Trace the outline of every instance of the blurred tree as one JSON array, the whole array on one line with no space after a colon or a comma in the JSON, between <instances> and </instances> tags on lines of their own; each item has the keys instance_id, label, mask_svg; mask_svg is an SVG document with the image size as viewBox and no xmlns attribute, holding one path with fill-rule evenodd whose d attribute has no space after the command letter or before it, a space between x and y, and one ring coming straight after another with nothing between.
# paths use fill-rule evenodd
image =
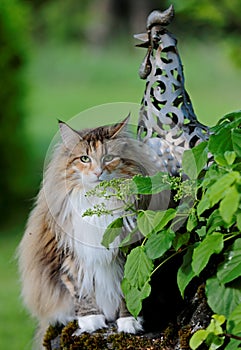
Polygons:
<instances>
[{"instance_id":1,"label":"blurred tree","mask_svg":"<svg viewBox=\"0 0 241 350\"><path fill-rule=\"evenodd\" d=\"M154 9L166 9L170 4L174 4L175 10L178 14L173 24L174 32L201 39L213 38L224 39L228 38L228 41L233 51L233 58L241 64L241 47L240 43L241 39L241 23L240 19L241 7L241 0L204 0L200 1L196 0L118 0L84 0L80 1L74 0L33 0L30 4L33 10L33 21L34 33L37 38L43 40L54 39L68 41L85 40L91 44L100 46L110 41L124 33L136 33L144 30L147 15Z\"/></svg>"},{"instance_id":2,"label":"blurred tree","mask_svg":"<svg viewBox=\"0 0 241 350\"><path fill-rule=\"evenodd\" d=\"M25 91L25 87L23 75L23 70L26 60L26 54L25 35L27 12L25 8L16 0L1 0L0 5L0 46L1 50L0 61L0 74L1 78L0 101L1 108L0 113L0 134L1 166L0 189L1 194L0 201L0 211L1 225L7 221L14 221L13 218L17 218L19 213L24 207L25 202L24 198L28 198L30 185L29 179L31 174L27 148L27 140L24 131L24 121L25 115L23 101Z\"/></svg>"},{"instance_id":3,"label":"blurred tree","mask_svg":"<svg viewBox=\"0 0 241 350\"><path fill-rule=\"evenodd\" d=\"M117 1L113 0L104 0L101 5L99 0L91 0L89 6L89 11L91 15L91 23L89 23L86 31L88 40L97 45L99 45L119 36L128 33L138 33L141 31L145 31L145 26L147 15L155 8L160 8L160 1L154 0L149 1L145 0L121 0ZM161 4L165 7L166 1L164 0Z\"/></svg>"},{"instance_id":4,"label":"blurred tree","mask_svg":"<svg viewBox=\"0 0 241 350\"><path fill-rule=\"evenodd\" d=\"M94 44L100 46L124 33L129 32L133 33L140 28L141 23L143 31L145 28L145 22L147 14L155 7L160 7L160 1L156 0L146 1L148 0L118 0L84 0L80 1L74 0L44 0L40 1L34 0L28 4L31 6L33 18L33 34L38 40L45 41L51 40L58 41L69 41L84 40ZM161 2L165 8L166 0Z\"/></svg>"},{"instance_id":5,"label":"blurred tree","mask_svg":"<svg viewBox=\"0 0 241 350\"><path fill-rule=\"evenodd\" d=\"M41 42L49 41L60 42L70 42L84 40L85 29L89 21L90 21L88 9L91 0L80 0L82 1L72 0L34 0L29 3L32 14L32 33L35 39Z\"/></svg>"},{"instance_id":6,"label":"blurred tree","mask_svg":"<svg viewBox=\"0 0 241 350\"><path fill-rule=\"evenodd\" d=\"M204 0L200 1L194 0L172 0L172 2L178 15L175 20L175 25L177 25L177 29L184 32L187 36L189 36L200 39L218 39L227 43L230 47L230 51L231 57L237 66L241 67L241 0Z\"/></svg>"}]
</instances>

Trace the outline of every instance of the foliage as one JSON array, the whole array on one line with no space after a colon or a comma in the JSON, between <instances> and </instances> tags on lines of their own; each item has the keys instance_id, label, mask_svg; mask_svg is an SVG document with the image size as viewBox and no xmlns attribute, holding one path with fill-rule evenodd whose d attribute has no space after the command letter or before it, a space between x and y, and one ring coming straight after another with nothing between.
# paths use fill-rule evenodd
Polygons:
<instances>
[{"instance_id":1,"label":"foliage","mask_svg":"<svg viewBox=\"0 0 241 350\"><path fill-rule=\"evenodd\" d=\"M88 43L94 43L95 46L100 46L107 42L109 39L114 40L119 37L120 33L131 33L138 32L144 28L144 24L141 27L139 23L145 24L146 16L154 9L159 9L164 10L173 3L177 15L173 24L175 33L185 33L185 37L194 37L198 38L203 37L210 38L210 33L212 33L211 37L215 38L228 40L231 50L232 59L240 66L240 21L239 14L241 10L240 0L233 0L231 4L229 0L222 0L214 2L207 0L200 1L186 0L181 1L177 0L170 1L164 0L142 1L141 6L137 0L127 1L120 4L116 1L112 0L108 0L104 5L100 2L88 0L83 0L80 2L73 0L68 1L60 0L58 1L48 0L42 1L34 1L28 4L32 10L32 22L34 39L44 41L79 42L87 39Z\"/></svg>"},{"instance_id":2,"label":"foliage","mask_svg":"<svg viewBox=\"0 0 241 350\"><path fill-rule=\"evenodd\" d=\"M60 0L58 1L48 0L44 1L32 2L30 5L32 12L33 30L33 34L36 39L42 41L46 40L51 41L61 41L63 42L78 41L83 38L86 28L90 19L88 15L87 8L89 1L84 0L80 2L73 0L68 1Z\"/></svg>"},{"instance_id":3,"label":"foliage","mask_svg":"<svg viewBox=\"0 0 241 350\"><path fill-rule=\"evenodd\" d=\"M130 200L125 201L123 218L115 220L108 228L104 236L103 243L107 248L121 232L120 227L126 216L135 214L137 226L125 239L125 244L131 242L132 236L137 230L142 234L143 238L141 243L128 251L126 261L122 286L129 310L136 318L142 307L142 300L149 296L151 289L151 278L155 271L177 254L183 254L183 262L178 271L177 280L180 293L184 297L186 288L195 277L199 277L206 282L206 295L208 304L214 313L225 316L214 316L209 327L204 331L198 333L192 340L194 349L204 340L212 350L222 345L222 340L219 336L224 317L227 321L227 331L240 333L241 317L238 311L241 305L241 256L240 252L241 244L241 144L241 112L227 114L212 130L209 141L200 144L191 150L185 151L183 158L183 174L189 175L188 179L184 180L181 175L175 178L163 173L159 173L152 177L137 176L132 179L119 180L114 183L105 183L105 187L112 185L112 190L107 192L110 196L120 195L120 188L128 199L132 196L149 195L168 189L174 191L176 204L174 208L170 208L165 211L157 211L137 209L130 206ZM103 196L103 183L95 191ZM231 350L231 344L226 348ZM181 221L182 227L178 226Z\"/></svg>"},{"instance_id":4,"label":"foliage","mask_svg":"<svg viewBox=\"0 0 241 350\"><path fill-rule=\"evenodd\" d=\"M213 350L218 348L223 345L224 341L224 339L223 330L221 326L223 325L226 319L223 315L216 315L216 314L212 316L212 319L209 325L206 329L201 329L196 332L192 337L190 341L190 346L192 350L193 350L197 349L204 341L210 350L213 349Z\"/></svg>"},{"instance_id":5,"label":"foliage","mask_svg":"<svg viewBox=\"0 0 241 350\"><path fill-rule=\"evenodd\" d=\"M1 197L0 202L2 218L10 217L11 212L15 214L23 207L22 203L23 197L26 193L29 185L27 174L31 174L28 167L30 163L27 159L27 149L26 136L24 132L24 123L25 113L23 100L26 88L25 81L23 77L23 69L25 65L27 48L26 42L27 24L28 13L25 7L16 0L2 0L0 6L0 45L2 49L0 57L0 70L1 80L3 83L0 92L0 103L1 107L0 118L1 130L0 137L1 159L1 176L0 185Z\"/></svg>"},{"instance_id":6,"label":"foliage","mask_svg":"<svg viewBox=\"0 0 241 350\"><path fill-rule=\"evenodd\" d=\"M229 0L212 1L206 0L201 1L187 0L180 1L178 0L173 0L172 2L178 15L176 19L178 30L182 32L184 30L186 35L189 36L190 34L189 28L192 28L192 35L199 37L203 36L221 39L225 38L230 47L230 55L234 63L240 68L241 64L240 33L241 28L239 15L241 10L241 2L238 0L233 0L232 5Z\"/></svg>"}]
</instances>

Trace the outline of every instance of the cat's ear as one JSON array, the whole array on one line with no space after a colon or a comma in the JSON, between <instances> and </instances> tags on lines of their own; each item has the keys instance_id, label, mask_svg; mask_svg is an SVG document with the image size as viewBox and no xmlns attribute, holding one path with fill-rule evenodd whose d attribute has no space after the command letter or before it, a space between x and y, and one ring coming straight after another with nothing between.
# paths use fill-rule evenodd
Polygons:
<instances>
[{"instance_id":1,"label":"cat's ear","mask_svg":"<svg viewBox=\"0 0 241 350\"><path fill-rule=\"evenodd\" d=\"M130 119L130 112L127 117L121 122L114 125L110 127L109 133L111 137L111 138L115 138L120 132L121 134L121 131L125 130Z\"/></svg>"},{"instance_id":2,"label":"cat's ear","mask_svg":"<svg viewBox=\"0 0 241 350\"><path fill-rule=\"evenodd\" d=\"M59 124L60 134L63 142L66 148L72 151L75 147L82 139L80 135L73 129L65 123L59 120L58 122Z\"/></svg>"}]
</instances>

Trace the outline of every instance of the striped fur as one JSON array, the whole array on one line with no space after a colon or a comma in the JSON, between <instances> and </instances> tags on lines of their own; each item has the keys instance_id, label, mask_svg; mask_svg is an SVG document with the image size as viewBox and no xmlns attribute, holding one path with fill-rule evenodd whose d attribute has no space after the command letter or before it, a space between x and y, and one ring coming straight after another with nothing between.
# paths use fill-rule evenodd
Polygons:
<instances>
[{"instance_id":1,"label":"striped fur","mask_svg":"<svg viewBox=\"0 0 241 350\"><path fill-rule=\"evenodd\" d=\"M116 320L120 317L121 330L125 330L123 317L130 316L123 305L123 298L120 286L124 262L115 241L115 246L108 250L101 245L102 236L108 224L120 215L82 218L83 211L104 200L97 198L87 198L85 194L87 190L95 187L99 180L110 179L116 177L129 177L139 173L154 173L155 169L149 155L144 150L141 145L128 136L125 130L126 121L109 127L102 127L78 132L63 123L59 124L63 142L57 146L44 176L43 182L34 207L29 217L25 233L19 247L19 265L22 283L22 293L23 299L33 316L39 320L39 338L41 338L47 326L58 322L65 324L70 320L78 318L80 327L84 323L89 324L83 330L93 329L104 324L104 320L111 321ZM111 208L117 208L122 204L117 201L109 201L105 204ZM127 328L135 331L135 325L131 320L132 328ZM139 322L136 326L136 331L141 328ZM93 317L84 317L97 315L94 324ZM131 317L127 317L129 326ZM36 340L41 345L41 339Z\"/></svg>"}]
</instances>

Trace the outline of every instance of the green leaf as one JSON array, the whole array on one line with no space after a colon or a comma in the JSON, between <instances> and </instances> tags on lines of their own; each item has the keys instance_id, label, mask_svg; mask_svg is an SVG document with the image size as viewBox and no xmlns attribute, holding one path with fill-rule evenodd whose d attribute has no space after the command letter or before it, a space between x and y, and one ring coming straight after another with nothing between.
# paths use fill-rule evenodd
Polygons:
<instances>
[{"instance_id":1,"label":"green leaf","mask_svg":"<svg viewBox=\"0 0 241 350\"><path fill-rule=\"evenodd\" d=\"M226 173L222 175L211 185L209 187L205 194L203 196L197 207L197 213L199 217L206 210L210 208L220 201L225 195L225 191L235 182L240 180L240 176L239 172L235 171L231 171L233 172Z\"/></svg>"},{"instance_id":2,"label":"green leaf","mask_svg":"<svg viewBox=\"0 0 241 350\"><path fill-rule=\"evenodd\" d=\"M138 228L143 235L146 236L152 232L157 224L159 223L155 221L155 217L156 218L158 212L150 210L146 210L144 211L140 211L137 218L137 224Z\"/></svg>"},{"instance_id":3,"label":"green leaf","mask_svg":"<svg viewBox=\"0 0 241 350\"><path fill-rule=\"evenodd\" d=\"M206 330L202 329L196 331L192 336L189 343L190 347L192 350L196 350L206 339L208 335L208 332Z\"/></svg>"},{"instance_id":4,"label":"green leaf","mask_svg":"<svg viewBox=\"0 0 241 350\"><path fill-rule=\"evenodd\" d=\"M202 226L200 229L196 229L196 232L200 238L204 238L202 237L206 236L207 232L206 231L206 226Z\"/></svg>"},{"instance_id":5,"label":"green leaf","mask_svg":"<svg viewBox=\"0 0 241 350\"><path fill-rule=\"evenodd\" d=\"M176 251L178 251L182 246L187 244L190 238L190 233L188 232L184 233L176 233L176 235L173 241L173 246Z\"/></svg>"},{"instance_id":6,"label":"green leaf","mask_svg":"<svg viewBox=\"0 0 241 350\"><path fill-rule=\"evenodd\" d=\"M241 110L239 111L237 111L229 113L222 118L218 121L217 125L211 128L211 131L217 134L220 130L225 129L232 129L240 126L241 124Z\"/></svg>"},{"instance_id":7,"label":"green leaf","mask_svg":"<svg viewBox=\"0 0 241 350\"><path fill-rule=\"evenodd\" d=\"M234 129L233 131L232 129L231 137L232 135L233 148L234 150L238 156L239 157L241 157L241 130L239 129Z\"/></svg>"},{"instance_id":8,"label":"green leaf","mask_svg":"<svg viewBox=\"0 0 241 350\"><path fill-rule=\"evenodd\" d=\"M217 254L221 252L223 248L223 236L221 233L215 232L210 235L211 236L206 236L202 242L194 249L192 263L192 268L197 277L200 273L206 266L211 256L215 253Z\"/></svg>"},{"instance_id":9,"label":"green leaf","mask_svg":"<svg viewBox=\"0 0 241 350\"><path fill-rule=\"evenodd\" d=\"M241 195L237 190L235 185L232 186L226 190L225 195L220 204L219 210L222 217L225 222L230 223L232 220L233 216L237 210L239 205Z\"/></svg>"},{"instance_id":10,"label":"green leaf","mask_svg":"<svg viewBox=\"0 0 241 350\"><path fill-rule=\"evenodd\" d=\"M163 191L164 190L170 190L170 187L169 176L167 173L159 172L153 176L148 177L148 176L144 177L139 175L134 176L133 179L134 186L133 187L133 193L140 194L155 194Z\"/></svg>"},{"instance_id":11,"label":"green leaf","mask_svg":"<svg viewBox=\"0 0 241 350\"><path fill-rule=\"evenodd\" d=\"M217 209L213 211L208 219L207 223L207 227L208 229L207 233L210 234L216 230L218 228L223 226L226 227L226 224L220 214L219 209Z\"/></svg>"},{"instance_id":12,"label":"green leaf","mask_svg":"<svg viewBox=\"0 0 241 350\"><path fill-rule=\"evenodd\" d=\"M213 317L212 318L210 323L206 330L210 333L214 333L216 335L222 334L223 333L223 329L222 329L221 325L223 325L226 320L225 316L224 315L220 315L216 314L211 316Z\"/></svg>"},{"instance_id":13,"label":"green leaf","mask_svg":"<svg viewBox=\"0 0 241 350\"><path fill-rule=\"evenodd\" d=\"M207 170L203 180L201 184L201 186L203 189L207 189L216 182L218 178L219 178L223 175L226 174L226 171L218 166L218 165L214 163L210 165L210 166Z\"/></svg>"},{"instance_id":14,"label":"green leaf","mask_svg":"<svg viewBox=\"0 0 241 350\"><path fill-rule=\"evenodd\" d=\"M142 289L145 284L149 281L153 267L153 263L151 259L147 256L145 249L145 247L141 246L137 246L139 247L134 248L127 257L127 258L124 270L124 277L130 284L132 286L140 290Z\"/></svg>"},{"instance_id":15,"label":"green leaf","mask_svg":"<svg viewBox=\"0 0 241 350\"><path fill-rule=\"evenodd\" d=\"M226 114L225 116L218 121L217 125L213 126L211 129L211 131L216 133L220 130L224 128L231 129L236 128L236 127L241 125L241 110L239 111L237 111Z\"/></svg>"},{"instance_id":16,"label":"green leaf","mask_svg":"<svg viewBox=\"0 0 241 350\"><path fill-rule=\"evenodd\" d=\"M168 250L169 250L172 244L173 239L175 238L175 234L172 230L168 229L162 231L158 233L154 233L147 241L145 245L147 254L150 259L156 259L160 257Z\"/></svg>"},{"instance_id":17,"label":"green leaf","mask_svg":"<svg viewBox=\"0 0 241 350\"><path fill-rule=\"evenodd\" d=\"M219 348L223 345L224 341L224 337L221 337L213 333L209 333L207 339L206 338L206 343L209 347L209 350L215 350Z\"/></svg>"},{"instance_id":18,"label":"green leaf","mask_svg":"<svg viewBox=\"0 0 241 350\"><path fill-rule=\"evenodd\" d=\"M101 244L108 249L110 244L114 241L116 237L120 235L122 232L123 222L123 218L118 218L109 224L103 236Z\"/></svg>"},{"instance_id":19,"label":"green leaf","mask_svg":"<svg viewBox=\"0 0 241 350\"><path fill-rule=\"evenodd\" d=\"M236 112L225 117L220 121L219 125L212 128L213 133L210 137L208 146L209 150L215 157L218 160L217 156L225 155L225 152L231 152L235 151L239 157L241 153L241 143L240 139L241 131L238 127L240 127L240 112ZM224 157L229 165L231 160Z\"/></svg>"},{"instance_id":20,"label":"green leaf","mask_svg":"<svg viewBox=\"0 0 241 350\"><path fill-rule=\"evenodd\" d=\"M240 350L239 344L240 346L240 340L231 339L229 343L225 346L225 350Z\"/></svg>"},{"instance_id":21,"label":"green leaf","mask_svg":"<svg viewBox=\"0 0 241 350\"><path fill-rule=\"evenodd\" d=\"M233 151L227 151L223 154L225 155L219 154L214 157L215 162L219 163L218 164L218 165L225 166L229 165L229 166L233 164L236 158L236 153Z\"/></svg>"},{"instance_id":22,"label":"green leaf","mask_svg":"<svg viewBox=\"0 0 241 350\"><path fill-rule=\"evenodd\" d=\"M224 153L224 157L227 162L228 165L232 165L234 162L236 158L236 153L233 151L227 151Z\"/></svg>"},{"instance_id":23,"label":"green leaf","mask_svg":"<svg viewBox=\"0 0 241 350\"><path fill-rule=\"evenodd\" d=\"M141 233L145 236L149 235L149 234L157 232L161 230L165 227L168 222L174 218L176 214L176 210L171 208L165 211L152 211L150 210L142 211L138 214L137 221L137 225Z\"/></svg>"},{"instance_id":24,"label":"green leaf","mask_svg":"<svg viewBox=\"0 0 241 350\"><path fill-rule=\"evenodd\" d=\"M210 135L210 137L208 147L209 151L215 156L222 154L220 155L222 155L227 151L233 151L233 146L231 138L231 129L222 128L218 133Z\"/></svg>"},{"instance_id":25,"label":"green leaf","mask_svg":"<svg viewBox=\"0 0 241 350\"><path fill-rule=\"evenodd\" d=\"M197 219L195 212L195 210L191 210L190 213L190 215L189 215L186 227L189 232L190 232L196 227L198 222Z\"/></svg>"},{"instance_id":26,"label":"green leaf","mask_svg":"<svg viewBox=\"0 0 241 350\"><path fill-rule=\"evenodd\" d=\"M214 319L215 323L215 324L220 326L224 324L226 320L225 316L223 315L215 314L211 317ZM216 333L214 334L220 334L218 333L214 332Z\"/></svg>"},{"instance_id":27,"label":"green leaf","mask_svg":"<svg viewBox=\"0 0 241 350\"><path fill-rule=\"evenodd\" d=\"M212 277L207 280L206 284L206 288L207 302L210 307L215 313L222 314L228 319L230 315L234 310L241 302L241 279L237 280L231 283L227 286L219 282L218 278Z\"/></svg>"},{"instance_id":28,"label":"green leaf","mask_svg":"<svg viewBox=\"0 0 241 350\"><path fill-rule=\"evenodd\" d=\"M176 214L176 209L170 208L165 211L159 212L158 216L156 217L156 221L159 221L159 223L156 227L156 230L159 231L163 229L171 220L175 218Z\"/></svg>"},{"instance_id":29,"label":"green leaf","mask_svg":"<svg viewBox=\"0 0 241 350\"><path fill-rule=\"evenodd\" d=\"M241 231L241 211L240 211L236 214L237 222L237 226L240 231Z\"/></svg>"},{"instance_id":30,"label":"green leaf","mask_svg":"<svg viewBox=\"0 0 241 350\"><path fill-rule=\"evenodd\" d=\"M219 202L225 195L225 192L232 184L240 179L240 175L238 171L233 171L228 173L227 173L219 178L207 191L206 194L210 201L211 205L212 206Z\"/></svg>"},{"instance_id":31,"label":"green leaf","mask_svg":"<svg viewBox=\"0 0 241 350\"><path fill-rule=\"evenodd\" d=\"M216 163L220 166L226 166L228 165L228 161L227 160L223 154L218 154L214 156L214 159ZM230 153L234 153L230 151L226 151L225 154L229 152Z\"/></svg>"},{"instance_id":32,"label":"green leaf","mask_svg":"<svg viewBox=\"0 0 241 350\"><path fill-rule=\"evenodd\" d=\"M133 241L132 242L133 238L137 232L136 228L135 230L134 228L132 231L127 234L129 235L126 235L126 236L120 243L119 247L122 248L126 246L131 244Z\"/></svg>"},{"instance_id":33,"label":"green leaf","mask_svg":"<svg viewBox=\"0 0 241 350\"><path fill-rule=\"evenodd\" d=\"M190 150L186 150L183 155L182 162L182 167L185 174L191 179L196 179L201 171L205 166L207 162L208 157L208 153L207 142L203 142L198 145Z\"/></svg>"},{"instance_id":34,"label":"green leaf","mask_svg":"<svg viewBox=\"0 0 241 350\"><path fill-rule=\"evenodd\" d=\"M241 238L235 240L234 244L229 248L229 250L226 255L225 260L224 262L219 265L218 269L217 276L220 282L224 284L229 282L241 276Z\"/></svg>"},{"instance_id":35,"label":"green leaf","mask_svg":"<svg viewBox=\"0 0 241 350\"><path fill-rule=\"evenodd\" d=\"M241 302L240 304L236 306L236 307L231 313L228 319L227 324L227 332L240 336L241 336Z\"/></svg>"},{"instance_id":36,"label":"green leaf","mask_svg":"<svg viewBox=\"0 0 241 350\"><path fill-rule=\"evenodd\" d=\"M204 195L200 201L199 202L197 206L197 214L199 218L203 213L204 212L208 209L209 209L211 205L211 201L210 200L207 196L208 195Z\"/></svg>"},{"instance_id":37,"label":"green leaf","mask_svg":"<svg viewBox=\"0 0 241 350\"><path fill-rule=\"evenodd\" d=\"M195 273L193 272L191 264L194 246L190 246L187 251L183 258L183 262L180 268L178 269L177 278L178 287L181 293L182 297L184 297L184 292L187 286L190 282L195 276Z\"/></svg>"},{"instance_id":38,"label":"green leaf","mask_svg":"<svg viewBox=\"0 0 241 350\"><path fill-rule=\"evenodd\" d=\"M206 330L201 329L194 333L194 334L190 340L189 346L190 344L191 349L195 349L199 347L204 341L208 347L209 345L209 350L211 349L213 350L217 349L223 344L224 340L224 336L220 338L220 335L224 333L223 329L222 329L221 325L223 325L226 320L224 316L222 315L213 315L210 323Z\"/></svg>"},{"instance_id":39,"label":"green leaf","mask_svg":"<svg viewBox=\"0 0 241 350\"><path fill-rule=\"evenodd\" d=\"M228 333L233 334L240 337L241 335L241 302L231 313L227 321L227 331ZM231 340L227 346L226 345L225 350L235 350L240 349L239 345L241 344L240 340L231 339Z\"/></svg>"},{"instance_id":40,"label":"green leaf","mask_svg":"<svg viewBox=\"0 0 241 350\"><path fill-rule=\"evenodd\" d=\"M128 280L124 278L122 282L122 289L125 297L126 305L130 313L136 318L139 314L142 308L142 301L150 295L151 291L151 287L149 283L146 283L141 290L140 290L135 287L131 286L131 285Z\"/></svg>"}]
</instances>

